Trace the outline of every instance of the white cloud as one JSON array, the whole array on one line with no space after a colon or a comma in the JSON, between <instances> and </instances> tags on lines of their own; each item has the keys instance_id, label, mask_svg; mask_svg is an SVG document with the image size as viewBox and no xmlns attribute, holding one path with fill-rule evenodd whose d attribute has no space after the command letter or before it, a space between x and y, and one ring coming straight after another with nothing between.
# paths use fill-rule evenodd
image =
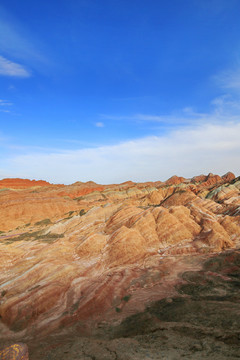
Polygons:
<instances>
[{"instance_id":1,"label":"white cloud","mask_svg":"<svg viewBox=\"0 0 240 360\"><path fill-rule=\"evenodd\" d=\"M96 121L95 126L100 128L104 127L104 123L102 122L97 122Z\"/></svg>"},{"instance_id":2,"label":"white cloud","mask_svg":"<svg viewBox=\"0 0 240 360\"><path fill-rule=\"evenodd\" d=\"M231 171L240 176L239 160L240 156L240 110L238 94L235 90L214 99L210 105L212 110L207 113L201 113L188 106L181 110L168 115L147 114L119 115L101 115L101 119L114 120L140 121L144 122L155 123L162 129L165 123L171 123L175 129L161 136L151 136L129 141L124 141L114 145L93 147L81 145L81 149L75 150L68 150L31 147L23 149L24 153L20 153L17 147L11 149L11 155L7 155L10 146L3 143L2 148L6 153L5 157L0 161L0 171L11 176L24 177L47 180L51 182L66 183L72 183L78 180L83 181L93 180L99 183L117 183L129 180L137 181L164 180L176 173L187 178L198 174L211 172L221 174ZM7 106L8 101L0 100L0 107ZM105 123L98 121L94 126L101 127ZM229 87L231 83L226 81Z\"/></svg>"},{"instance_id":3,"label":"white cloud","mask_svg":"<svg viewBox=\"0 0 240 360\"><path fill-rule=\"evenodd\" d=\"M28 77L31 75L29 71L28 71L21 65L11 61L7 59L2 56L0 56L0 75L15 77L24 77L22 78Z\"/></svg>"},{"instance_id":4,"label":"white cloud","mask_svg":"<svg viewBox=\"0 0 240 360\"><path fill-rule=\"evenodd\" d=\"M125 142L112 146L103 146L95 148L87 148L79 150L46 153L42 152L31 154L15 156L5 160L5 166L1 165L5 172L14 173L19 177L40 178L59 183L71 183L77 180L84 181L92 180L101 183L112 183L130 180L136 181L159 180L164 180L176 173L183 176L188 177L198 174L212 172L222 174L228 171L232 171L239 175L240 142L240 123L230 123L224 124L204 124L200 126L178 130L162 136L153 136Z\"/></svg>"}]
</instances>

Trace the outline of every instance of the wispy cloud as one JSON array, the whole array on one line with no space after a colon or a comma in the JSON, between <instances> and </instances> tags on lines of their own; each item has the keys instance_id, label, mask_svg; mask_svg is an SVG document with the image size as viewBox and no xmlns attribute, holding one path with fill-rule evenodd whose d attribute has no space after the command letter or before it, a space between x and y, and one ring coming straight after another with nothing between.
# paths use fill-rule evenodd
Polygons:
<instances>
[{"instance_id":1,"label":"wispy cloud","mask_svg":"<svg viewBox=\"0 0 240 360\"><path fill-rule=\"evenodd\" d=\"M217 84L224 89L229 91L233 91L233 92L237 90L239 93L240 89L240 67L236 67L235 69L229 70L225 70L221 72L213 77L214 81L216 81Z\"/></svg>"},{"instance_id":2,"label":"wispy cloud","mask_svg":"<svg viewBox=\"0 0 240 360\"><path fill-rule=\"evenodd\" d=\"M96 122L95 125L96 127L103 128L105 126L103 122Z\"/></svg>"},{"instance_id":3,"label":"wispy cloud","mask_svg":"<svg viewBox=\"0 0 240 360\"><path fill-rule=\"evenodd\" d=\"M15 18L8 12L6 10L1 4L0 6L0 32L5 35L0 37L0 46L1 50L4 54L8 54L8 56L12 56L16 58L24 59L28 58L34 54L33 48L30 42L27 38L28 38L26 31L16 18Z\"/></svg>"},{"instance_id":4,"label":"wispy cloud","mask_svg":"<svg viewBox=\"0 0 240 360\"><path fill-rule=\"evenodd\" d=\"M77 142L77 150L70 150L35 147L23 147L11 146L11 155L5 156L0 162L0 172L13 176L35 178L42 178L52 182L67 183L72 183L78 180L84 181L93 180L100 183L114 183L129 180L137 181L158 180L164 180L176 173L183 176L188 177L198 174L212 172L222 174L229 170L239 175L240 143L240 106L238 88L238 81L232 82L236 73L224 79L223 74L219 75L218 80L222 79L222 88L228 92L216 98L211 102L209 112L200 112L189 106L167 115L140 113L122 115L100 114L100 121L93 124L98 127L103 127L105 120L114 121L126 121L143 122L151 124L155 123L160 127L166 123L173 124L172 129L162 135L144 137L134 140L120 142L114 145L92 147L83 143L81 147ZM7 100L0 100L0 107L7 109ZM76 144L76 140L65 140Z\"/></svg>"},{"instance_id":5,"label":"wispy cloud","mask_svg":"<svg viewBox=\"0 0 240 360\"><path fill-rule=\"evenodd\" d=\"M100 114L100 118L102 119L111 120L121 121L121 120L140 121L146 121L161 122L165 121L164 116L153 115L149 114L142 114L124 115L116 115Z\"/></svg>"},{"instance_id":6,"label":"wispy cloud","mask_svg":"<svg viewBox=\"0 0 240 360\"><path fill-rule=\"evenodd\" d=\"M12 103L7 100L0 99L0 106L9 106L14 105Z\"/></svg>"},{"instance_id":7,"label":"wispy cloud","mask_svg":"<svg viewBox=\"0 0 240 360\"><path fill-rule=\"evenodd\" d=\"M220 73L213 75L212 80L214 83L223 94L212 100L210 104L210 110L207 112L202 112L195 109L191 106L187 106L181 109L175 110L168 114L151 114L145 113L123 114L100 114L99 116L101 120L118 121L123 121L142 122L151 123L168 124L188 126L192 124L215 123L230 121L240 121L240 66L233 69L221 71Z\"/></svg>"},{"instance_id":8,"label":"wispy cloud","mask_svg":"<svg viewBox=\"0 0 240 360\"><path fill-rule=\"evenodd\" d=\"M188 126L192 124L213 123L224 121L234 121L239 119L240 109L240 104L231 94L227 94L214 99L211 103L212 108L210 112L204 113L196 111L191 107L186 107L180 110L176 111L171 114L165 115L140 114L126 115L115 115L101 114L99 118L112 121L121 121L144 122L149 123L168 124L172 124L178 126Z\"/></svg>"},{"instance_id":9,"label":"wispy cloud","mask_svg":"<svg viewBox=\"0 0 240 360\"><path fill-rule=\"evenodd\" d=\"M33 70L41 71L48 64L48 61L41 50L44 46L35 34L34 34L27 28L25 24L21 22L8 11L0 4L0 33L5 35L0 37L0 47L2 55L0 67L0 74L9 76L28 77L30 76L30 72L26 69L25 64ZM8 59L15 59L13 61Z\"/></svg>"},{"instance_id":10,"label":"wispy cloud","mask_svg":"<svg viewBox=\"0 0 240 360\"><path fill-rule=\"evenodd\" d=\"M239 174L240 142L240 124L232 123L223 124L204 124L200 126L185 128L173 131L163 136L153 136L120 143L113 146L102 146L95 148L57 152L38 152L14 156L7 158L0 168L20 176L35 178L43 178L55 182L71 183L77 180L85 181L92 180L101 183L111 183L124 181L130 179L134 181L163 180L176 173L183 176L188 177L201 173L213 172L222 174L229 170Z\"/></svg>"},{"instance_id":11,"label":"wispy cloud","mask_svg":"<svg viewBox=\"0 0 240 360\"><path fill-rule=\"evenodd\" d=\"M0 56L0 75L14 77L20 77L24 78L29 77L31 76L30 72L23 67L23 66L17 63L11 61L2 56Z\"/></svg>"},{"instance_id":12,"label":"wispy cloud","mask_svg":"<svg viewBox=\"0 0 240 360\"><path fill-rule=\"evenodd\" d=\"M13 105L13 103L12 103L7 100L0 99L0 112L10 113L10 110L8 110L8 107Z\"/></svg>"}]
</instances>

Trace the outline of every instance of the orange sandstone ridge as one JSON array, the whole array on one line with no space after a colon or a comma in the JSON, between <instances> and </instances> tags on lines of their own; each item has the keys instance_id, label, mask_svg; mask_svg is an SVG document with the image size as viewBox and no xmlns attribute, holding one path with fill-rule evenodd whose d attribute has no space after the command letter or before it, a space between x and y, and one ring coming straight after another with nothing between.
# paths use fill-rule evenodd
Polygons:
<instances>
[{"instance_id":1,"label":"orange sandstone ridge","mask_svg":"<svg viewBox=\"0 0 240 360\"><path fill-rule=\"evenodd\" d=\"M7 179L0 180L0 189L3 188L19 189L23 189L37 186L43 187L41 186L53 186L53 185L45 181L41 180L34 180L15 178L5 178Z\"/></svg>"},{"instance_id":2,"label":"orange sandstone ridge","mask_svg":"<svg viewBox=\"0 0 240 360\"><path fill-rule=\"evenodd\" d=\"M36 181L17 179L5 179L0 181L0 258L0 339L20 341L37 337L45 337L56 332L64 334L73 332L81 335L106 334L110 327L113 333L125 335L121 332L126 321L137 313L142 313L150 304L168 299L172 307L175 303L175 298L190 299L192 295L191 288L198 281L203 290L209 280L214 288L222 282L215 294L223 294L231 288L233 279L229 274L239 268L237 255L231 255L228 261L217 260L216 264L206 267L205 262L223 256L230 251L237 254L240 244L240 178L231 173L221 176L211 174L197 176L191 179L175 176L164 182L159 181L143 183L126 182L121 184L101 185L91 182L86 183L78 182L71 185L52 185L44 181ZM147 317L154 328L157 321L149 312ZM189 277L191 273L198 271L198 275ZM130 328L123 330L128 333Z\"/></svg>"}]
</instances>

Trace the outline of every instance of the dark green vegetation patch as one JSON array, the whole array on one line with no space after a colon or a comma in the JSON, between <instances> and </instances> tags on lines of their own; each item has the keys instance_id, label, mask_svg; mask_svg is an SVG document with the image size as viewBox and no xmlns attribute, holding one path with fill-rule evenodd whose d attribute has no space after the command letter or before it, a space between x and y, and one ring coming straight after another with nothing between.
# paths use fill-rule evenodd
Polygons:
<instances>
[{"instance_id":1,"label":"dark green vegetation patch","mask_svg":"<svg viewBox=\"0 0 240 360\"><path fill-rule=\"evenodd\" d=\"M130 294L125 296L122 298L123 301L128 302L130 300L131 296Z\"/></svg>"},{"instance_id":2,"label":"dark green vegetation patch","mask_svg":"<svg viewBox=\"0 0 240 360\"><path fill-rule=\"evenodd\" d=\"M5 244L11 244L18 241L38 241L43 242L52 243L58 239L64 237L64 235L62 234L57 234L53 233L43 234L43 231L38 231L34 232L26 232L19 235L15 237L9 237L8 239L2 240L4 243Z\"/></svg>"},{"instance_id":3,"label":"dark green vegetation patch","mask_svg":"<svg viewBox=\"0 0 240 360\"><path fill-rule=\"evenodd\" d=\"M80 216L82 216L86 214L86 211L83 209L81 209L79 213Z\"/></svg>"},{"instance_id":4,"label":"dark green vegetation patch","mask_svg":"<svg viewBox=\"0 0 240 360\"><path fill-rule=\"evenodd\" d=\"M36 226L48 225L51 224L51 220L49 218L45 218L47 219L44 219L35 223Z\"/></svg>"}]
</instances>

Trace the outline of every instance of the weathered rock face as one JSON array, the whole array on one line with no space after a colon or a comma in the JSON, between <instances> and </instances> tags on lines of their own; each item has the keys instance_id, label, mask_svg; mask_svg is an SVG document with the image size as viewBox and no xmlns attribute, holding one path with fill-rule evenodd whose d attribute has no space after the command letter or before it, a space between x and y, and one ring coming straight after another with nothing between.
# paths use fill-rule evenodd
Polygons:
<instances>
[{"instance_id":1,"label":"weathered rock face","mask_svg":"<svg viewBox=\"0 0 240 360\"><path fill-rule=\"evenodd\" d=\"M41 186L32 188L1 190L0 195L0 258L0 338L21 340L33 338L37 335L42 337L57 331L71 332L73 328L80 335L104 332L109 326L114 328L123 320L137 313L144 312L146 307L157 301L164 308L166 299L179 297L179 290L186 280L181 274L190 272L201 278L203 262L219 253L228 251L237 252L240 244L240 179L232 179L232 174L220 177L210 174L204 178L191 180L171 181L171 185L159 182L143 184L137 184L130 182L118 185L104 186L93 183L77 183L67 186ZM173 299L171 310L175 305L181 308L188 304L182 300L181 305ZM156 325L149 310L146 315L153 327ZM207 279L201 279L201 285ZM122 332L121 327L115 333ZM185 300L187 293L183 290ZM221 276L225 276L220 268ZM187 281L192 285L190 277Z\"/></svg>"}]
</instances>

